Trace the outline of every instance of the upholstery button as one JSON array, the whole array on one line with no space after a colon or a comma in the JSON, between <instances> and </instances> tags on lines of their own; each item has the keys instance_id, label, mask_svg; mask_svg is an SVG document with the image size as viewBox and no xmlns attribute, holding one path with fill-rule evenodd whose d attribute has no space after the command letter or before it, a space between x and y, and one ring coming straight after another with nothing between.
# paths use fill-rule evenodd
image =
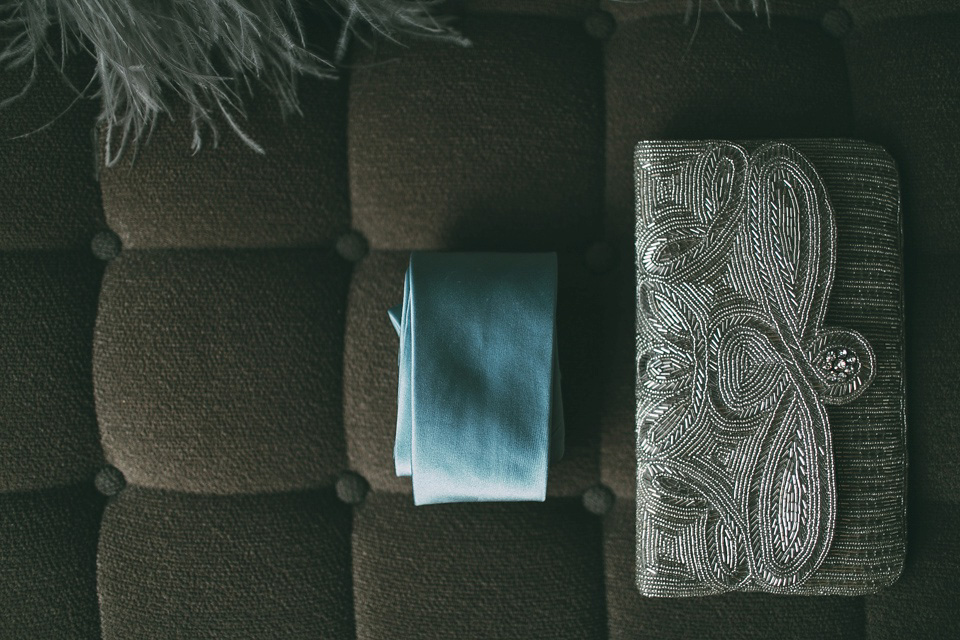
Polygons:
<instances>
[{"instance_id":1,"label":"upholstery button","mask_svg":"<svg viewBox=\"0 0 960 640\"><path fill-rule=\"evenodd\" d=\"M350 505L356 505L361 503L365 498L370 488L368 482L360 475L351 471L347 471L340 474L336 482L335 486L337 497L343 502Z\"/></svg>"},{"instance_id":2,"label":"upholstery button","mask_svg":"<svg viewBox=\"0 0 960 640\"><path fill-rule=\"evenodd\" d=\"M613 506L615 499L613 492L606 486L600 484L587 489L582 496L583 507L588 511L597 515L605 515Z\"/></svg>"},{"instance_id":3,"label":"upholstery button","mask_svg":"<svg viewBox=\"0 0 960 640\"><path fill-rule=\"evenodd\" d=\"M98 471L94 479L94 483L97 490L102 494L106 496L114 496L126 487L126 482L125 478L120 470L113 466L107 465Z\"/></svg>"},{"instance_id":4,"label":"upholstery button","mask_svg":"<svg viewBox=\"0 0 960 640\"><path fill-rule=\"evenodd\" d=\"M841 38L847 35L853 29L853 19L849 12L841 8L834 8L827 11L823 16L821 22L822 27L826 33L836 38Z\"/></svg>"},{"instance_id":5,"label":"upholstery button","mask_svg":"<svg viewBox=\"0 0 960 640\"><path fill-rule=\"evenodd\" d=\"M110 230L103 230L96 233L91 240L91 250L95 257L105 261L109 261L114 259L120 254L122 247L121 240L117 234Z\"/></svg>"},{"instance_id":6,"label":"upholstery button","mask_svg":"<svg viewBox=\"0 0 960 640\"><path fill-rule=\"evenodd\" d=\"M613 15L606 11L601 10L597 10L588 15L584 21L584 26L589 36L599 40L605 40L610 38L616 30L616 21Z\"/></svg>"},{"instance_id":7,"label":"upholstery button","mask_svg":"<svg viewBox=\"0 0 960 640\"><path fill-rule=\"evenodd\" d=\"M356 231L349 231L338 238L335 248L338 254L344 259L350 262L357 262L363 259L367 255L369 247L367 241L363 235Z\"/></svg>"},{"instance_id":8,"label":"upholstery button","mask_svg":"<svg viewBox=\"0 0 960 640\"><path fill-rule=\"evenodd\" d=\"M616 266L617 260L616 252L610 244L602 241L598 241L590 245L587 249L584 256L585 264L590 271L596 274L603 274L609 272Z\"/></svg>"}]
</instances>

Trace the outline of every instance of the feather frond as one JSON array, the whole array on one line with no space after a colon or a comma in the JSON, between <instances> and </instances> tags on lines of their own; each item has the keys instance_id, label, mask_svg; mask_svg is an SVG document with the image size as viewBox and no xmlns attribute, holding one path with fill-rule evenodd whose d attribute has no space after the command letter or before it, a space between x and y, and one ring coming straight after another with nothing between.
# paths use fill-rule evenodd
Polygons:
<instances>
[{"instance_id":1,"label":"feather frond","mask_svg":"<svg viewBox=\"0 0 960 640\"><path fill-rule=\"evenodd\" d=\"M436 0L322 0L343 18L344 28L333 55L317 55L306 39L298 10L299 0L0 0L0 65L8 69L35 66L42 55L63 61L70 55L85 52L95 59L95 90L101 101L100 121L106 131L107 165L115 164L127 146L136 145L151 130L159 116L170 112L171 99L187 103L193 130L193 150L200 150L204 128L211 131L215 145L218 136L215 121L225 122L251 149L263 151L238 123L245 116L242 89L259 82L276 97L283 114L298 112L297 82L300 76L334 78L351 36L361 36L364 29L393 40L411 37L433 37L464 45L469 43L446 22L430 14ZM60 52L55 52L47 37L52 28L60 31ZM28 91L35 70L23 90L11 97L0 97L0 109Z\"/></svg>"}]
</instances>

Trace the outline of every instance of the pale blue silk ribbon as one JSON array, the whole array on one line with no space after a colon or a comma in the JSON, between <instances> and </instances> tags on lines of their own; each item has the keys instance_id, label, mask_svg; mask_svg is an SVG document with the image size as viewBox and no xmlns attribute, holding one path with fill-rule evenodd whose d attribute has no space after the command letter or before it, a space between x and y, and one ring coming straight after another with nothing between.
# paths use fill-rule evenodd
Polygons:
<instances>
[{"instance_id":1,"label":"pale blue silk ribbon","mask_svg":"<svg viewBox=\"0 0 960 640\"><path fill-rule=\"evenodd\" d=\"M412 253L405 279L403 304L388 311L400 338L397 432L394 453L397 476L412 476L414 504L487 501L541 501L545 500L549 460L561 458L564 446L563 415L556 338L557 255L553 254L446 253Z\"/></svg>"}]
</instances>

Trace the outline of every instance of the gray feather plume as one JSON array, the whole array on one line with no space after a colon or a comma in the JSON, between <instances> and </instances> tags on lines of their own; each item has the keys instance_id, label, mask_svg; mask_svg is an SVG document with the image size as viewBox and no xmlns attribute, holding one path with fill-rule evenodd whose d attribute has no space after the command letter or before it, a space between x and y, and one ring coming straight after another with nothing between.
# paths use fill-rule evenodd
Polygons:
<instances>
[{"instance_id":1,"label":"gray feather plume","mask_svg":"<svg viewBox=\"0 0 960 640\"><path fill-rule=\"evenodd\" d=\"M100 120L106 135L106 165L115 164L127 146L135 145L150 131L160 115L170 112L169 100L182 100L188 105L193 131L193 150L200 150L203 129L209 129L216 145L217 133L216 120L222 120L252 149L263 151L243 130L237 120L244 115L241 91L258 81L276 96L282 113L298 112L297 83L301 75L323 78L334 77L351 35L361 35L364 26L371 32L395 40L410 36L440 38L460 44L469 43L445 21L432 16L430 10L437 0L322 0L344 20L343 32L333 55L325 57L313 52L303 32L298 6L304 0L0 0L0 64L8 68L30 67L33 71L23 91L0 102L0 109L27 92L36 72L38 56L58 56L47 37L52 29L60 30L60 60L74 53L86 52L95 59L95 77L102 106Z\"/></svg>"}]
</instances>

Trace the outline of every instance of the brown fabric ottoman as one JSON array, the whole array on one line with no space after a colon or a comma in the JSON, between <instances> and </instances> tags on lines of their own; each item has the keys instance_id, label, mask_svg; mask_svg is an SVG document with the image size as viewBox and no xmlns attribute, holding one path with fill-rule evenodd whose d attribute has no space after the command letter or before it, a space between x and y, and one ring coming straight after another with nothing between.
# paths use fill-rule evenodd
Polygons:
<instances>
[{"instance_id":1,"label":"brown fabric ottoman","mask_svg":"<svg viewBox=\"0 0 960 640\"><path fill-rule=\"evenodd\" d=\"M451 4L473 48L422 42L355 49L341 81L303 81L303 116L282 122L269 95L255 97L246 129L267 151L256 156L232 136L192 156L186 115L160 122L149 145L111 169L102 168L92 127L98 105L83 99L46 129L21 139L66 108L74 96L51 67L40 70L36 86L0 120L0 639L322 638L888 638L960 635L960 430L960 359L954 344L960 321L960 7L948 0L786 0L771 2L772 20L733 13L744 31L736 30L705 1L695 40L681 0L624 3L589 0L470 0ZM856 137L886 146L901 167L905 229L910 480L908 558L902 579L887 591L860 598L741 595L671 600L643 599L634 588L634 421L631 149L638 139L814 137ZM398 345L385 309L400 299L406 257L411 249L557 251L560 255L559 346L564 377L568 453L552 470L546 503L412 507L410 482L392 474ZM17 93L27 75L0 73L0 96ZM78 63L67 71L81 86L91 70Z\"/></svg>"}]
</instances>

